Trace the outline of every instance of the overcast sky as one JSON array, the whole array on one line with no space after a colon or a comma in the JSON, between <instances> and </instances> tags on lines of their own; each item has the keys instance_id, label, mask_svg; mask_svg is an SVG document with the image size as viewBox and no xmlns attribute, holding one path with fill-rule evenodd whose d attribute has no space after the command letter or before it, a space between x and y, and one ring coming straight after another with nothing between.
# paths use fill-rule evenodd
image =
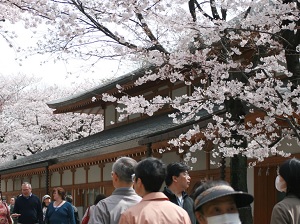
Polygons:
<instances>
[{"instance_id":1,"label":"overcast sky","mask_svg":"<svg viewBox=\"0 0 300 224\"><path fill-rule=\"evenodd\" d=\"M123 71L116 68L120 65L116 62L108 61L103 61L97 65L96 69L91 69L87 71L81 68L88 66L85 62L80 60L74 61L68 64L63 61L61 61L54 63L50 57L46 55L39 55L31 56L27 59L25 59L20 63L16 58L23 58L24 53L17 52L18 47L24 47L29 44L34 44L31 32L26 30L20 25L7 26L5 23L2 29L12 29L18 33L19 38L11 40L12 47L3 37L0 36L0 47L1 51L0 56L0 73L4 75L9 75L22 73L29 76L33 75L36 77L41 77L42 79L41 83L64 85L69 85L75 82L80 82L80 81L88 78L96 81L105 78L113 78L126 73L126 70ZM41 65L41 61L50 61L48 62ZM92 70L96 70L98 72L93 72ZM72 75L69 74L71 71Z\"/></svg>"}]
</instances>

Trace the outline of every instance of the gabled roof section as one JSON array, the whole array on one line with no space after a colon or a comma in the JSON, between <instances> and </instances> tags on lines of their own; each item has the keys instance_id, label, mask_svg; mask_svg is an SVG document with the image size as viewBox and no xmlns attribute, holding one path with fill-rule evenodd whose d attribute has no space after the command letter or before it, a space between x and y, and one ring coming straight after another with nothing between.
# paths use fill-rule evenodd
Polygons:
<instances>
[{"instance_id":1,"label":"gabled roof section","mask_svg":"<svg viewBox=\"0 0 300 224\"><path fill-rule=\"evenodd\" d=\"M106 130L85 138L38 153L11 161L0 164L0 175L15 172L21 169L23 170L37 168L49 163L57 163L73 161L85 158L93 157L109 153L118 152L123 149L116 146L113 150L111 146L115 146L125 142L135 141L141 145L146 144L151 140L151 143L168 140L179 136L180 134L189 129L196 123L202 128L206 127L208 121L212 122L212 115L203 110L200 114L201 118L198 122L192 121L182 124L173 123L173 120L166 114L150 117L149 118L118 127ZM216 113L222 113L222 111L216 111Z\"/></svg>"},{"instance_id":2,"label":"gabled roof section","mask_svg":"<svg viewBox=\"0 0 300 224\"><path fill-rule=\"evenodd\" d=\"M54 113L80 112L81 113L86 109L89 109L94 107L100 110L103 109L99 106L99 102L101 99L101 95L104 93L108 93L113 95L119 92L116 86L117 84L122 85L126 84L126 88L128 89L133 87L136 80L144 75L146 71L149 71L155 68L154 66L149 66L147 67L135 70L117 78L111 82L99 85L89 90L69 96L69 97L59 99L46 103L50 108L55 109ZM94 96L96 100L91 101ZM93 110L91 113L97 114ZM97 109L95 109L98 113ZM89 113L85 111L84 111L84 112Z\"/></svg>"}]
</instances>

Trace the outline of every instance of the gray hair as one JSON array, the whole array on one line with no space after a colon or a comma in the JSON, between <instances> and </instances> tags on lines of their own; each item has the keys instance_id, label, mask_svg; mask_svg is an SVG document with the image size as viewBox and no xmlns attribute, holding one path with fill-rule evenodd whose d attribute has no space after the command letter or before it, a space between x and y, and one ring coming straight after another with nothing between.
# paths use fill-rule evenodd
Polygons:
<instances>
[{"instance_id":1,"label":"gray hair","mask_svg":"<svg viewBox=\"0 0 300 224\"><path fill-rule=\"evenodd\" d=\"M29 187L31 190L32 188L32 187L30 183L28 182L24 182L23 181L22 186L25 185Z\"/></svg>"},{"instance_id":2,"label":"gray hair","mask_svg":"<svg viewBox=\"0 0 300 224\"><path fill-rule=\"evenodd\" d=\"M134 174L134 167L135 167L137 163L136 160L133 159L129 157L122 157L118 159L117 159L113 165L112 167L112 171L115 173L116 173L120 180L128 183L132 182L132 174Z\"/></svg>"}]
</instances>

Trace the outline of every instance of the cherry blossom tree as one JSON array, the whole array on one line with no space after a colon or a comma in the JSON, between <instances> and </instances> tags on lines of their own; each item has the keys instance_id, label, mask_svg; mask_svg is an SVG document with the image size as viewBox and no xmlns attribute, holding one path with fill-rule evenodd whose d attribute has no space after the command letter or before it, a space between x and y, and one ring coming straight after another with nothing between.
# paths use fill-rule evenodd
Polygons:
<instances>
[{"instance_id":1,"label":"cherry blossom tree","mask_svg":"<svg viewBox=\"0 0 300 224\"><path fill-rule=\"evenodd\" d=\"M73 88L62 90L61 87L53 86L49 86L41 87L36 80L25 76L0 76L2 86L0 90L0 94L2 105L0 115L0 134L1 138L0 145L0 161L10 160L17 157L33 154L85 137L103 130L103 120L101 116L82 114L82 115L70 113L64 114L54 115L52 110L45 104L54 99L74 93Z\"/></svg>"},{"instance_id":2,"label":"cherry blossom tree","mask_svg":"<svg viewBox=\"0 0 300 224\"><path fill-rule=\"evenodd\" d=\"M298 85L299 67L299 2L295 1L246 0L208 1L184 0L166 1L81 1L77 0L55 1L24 1L9 1L2 3L2 7L12 7L3 17L11 22L23 20L27 28L45 25L49 31L43 35L36 50L43 52L59 53L59 57L71 55L94 63L103 58L121 58L139 62L142 60L158 68L149 72L142 78L137 81L136 86L157 79L168 79L172 82L181 81L188 85L193 85L193 92L190 96L186 95L174 99L159 96L149 99L126 96L116 100L126 106L121 109L123 117L133 113L146 113L151 115L165 104L169 104L180 113L170 115L177 122L184 122L188 120L199 119L197 115L201 109L213 114L215 106L228 111L225 119L214 115L215 123L207 127L205 138L211 140L218 146L213 155L229 157L239 154L252 158L256 158L260 161L271 155L278 154L285 156L285 152L278 151L277 147L283 137L299 137L299 126L297 121L299 112L299 89ZM187 140L198 130L194 129L171 142L179 147L189 144ZM256 112L263 112L256 119L248 121L246 117L256 116ZM198 77L201 77L201 86L192 82ZM286 128L281 127L277 121L286 122ZM247 141L247 146L239 147L242 141ZM240 142L231 136L239 136ZM180 119L176 119L177 114L181 114Z\"/></svg>"},{"instance_id":3,"label":"cherry blossom tree","mask_svg":"<svg viewBox=\"0 0 300 224\"><path fill-rule=\"evenodd\" d=\"M119 87L124 96L118 99L107 95L103 95L103 100L116 101L125 106L118 109L122 114L121 119L133 113L143 113L152 115L166 104L171 106L177 112L170 114L175 123L201 119L199 112L204 110L213 117L214 121L203 131L197 126L169 142L180 149L187 146L193 153L203 149L203 141L211 141L216 146L211 153L215 156L239 158L253 158L261 162L264 158L274 155L288 156L288 152L277 150L283 138L300 138L299 125L299 78L300 72L299 57L300 25L299 14L300 2L293 0L212 0L208 1L196 0L151 0L147 1L127 0L106 0L101 1L89 0L39 1L29 0L3 2L1 6L11 10L2 16L14 23L18 19L24 20L27 27L35 27L43 24L49 31L40 40L36 49L40 52L58 53L58 58L71 56L90 61L91 65L104 58L130 59L137 62L144 61L155 67L136 82L137 86L157 79L168 80L172 83L179 81L193 87L193 94L172 98L165 96L156 96L150 99L140 96L128 96L123 88ZM222 117L215 114L216 110L225 110L227 115ZM192 138L198 133L202 133L203 139ZM32 13L20 14L19 11L24 11Z\"/></svg>"}]
</instances>

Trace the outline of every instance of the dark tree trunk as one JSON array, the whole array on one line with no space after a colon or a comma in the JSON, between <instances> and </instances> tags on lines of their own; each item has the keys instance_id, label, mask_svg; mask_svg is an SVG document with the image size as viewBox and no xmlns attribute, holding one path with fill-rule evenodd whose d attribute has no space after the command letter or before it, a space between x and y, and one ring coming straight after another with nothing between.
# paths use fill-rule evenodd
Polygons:
<instances>
[{"instance_id":1,"label":"dark tree trunk","mask_svg":"<svg viewBox=\"0 0 300 224\"><path fill-rule=\"evenodd\" d=\"M247 185L247 158L241 155L235 155L231 160L231 166L230 164L231 170L231 184L234 189L239 191L248 192ZM251 206L247 206L247 207L239 209L240 219L241 217L242 224L252 224L253 220Z\"/></svg>"},{"instance_id":2,"label":"dark tree trunk","mask_svg":"<svg viewBox=\"0 0 300 224\"><path fill-rule=\"evenodd\" d=\"M248 192L247 183L247 157L243 156L239 154L234 156L230 161L231 175L231 185L234 189L239 191ZM225 102L227 111L232 115L231 120L233 120L237 123L242 123L245 121L240 118L246 114L242 103L240 100L232 98ZM251 208L250 206L240 209L239 210L240 218L243 224L252 224L253 220ZM232 138L233 138L239 142L242 140L242 143L236 147L247 148L247 143L246 139L242 136L236 133L232 132Z\"/></svg>"}]
</instances>

